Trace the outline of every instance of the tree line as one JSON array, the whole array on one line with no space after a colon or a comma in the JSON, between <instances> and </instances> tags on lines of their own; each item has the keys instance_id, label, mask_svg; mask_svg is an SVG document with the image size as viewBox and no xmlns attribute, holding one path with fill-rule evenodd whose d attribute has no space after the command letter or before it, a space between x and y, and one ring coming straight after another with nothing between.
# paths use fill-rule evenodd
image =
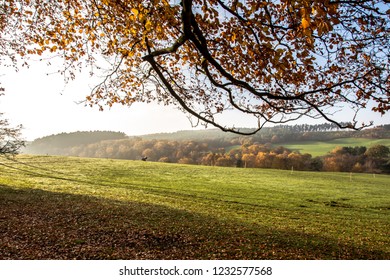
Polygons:
<instances>
[{"instance_id":1,"label":"tree line","mask_svg":"<svg viewBox=\"0 0 390 280\"><path fill-rule=\"evenodd\" d=\"M49 150L51 154L71 156L136 160L147 159L148 161L215 166L256 168L288 169L314 171L362 172L390 173L389 147L380 145L369 147L338 147L323 157L313 157L309 154L302 154L274 144L253 142L251 138L234 138L229 141L215 139L208 141L181 140L145 139L140 137L120 138L123 134L111 134L112 137L119 137L119 139L106 140L86 143L73 146L52 146ZM38 144L44 140L40 139Z\"/></svg>"},{"instance_id":2,"label":"tree line","mask_svg":"<svg viewBox=\"0 0 390 280\"><path fill-rule=\"evenodd\" d=\"M160 133L141 136L143 139L154 140L152 139L163 140L188 140L213 142L216 145L226 147L233 145L238 145L247 142L270 143L276 144L289 142L312 141L325 141L340 138L354 137L376 139L390 138L390 125L388 124L358 131L354 130L343 130L334 124L330 123L325 123L321 124L315 124L279 125L271 127L265 127L260 131L254 135L250 136L240 136L230 133L223 132L217 129L213 129L189 131L181 131L170 133ZM248 130L247 128L241 128L242 132Z\"/></svg>"}]
</instances>

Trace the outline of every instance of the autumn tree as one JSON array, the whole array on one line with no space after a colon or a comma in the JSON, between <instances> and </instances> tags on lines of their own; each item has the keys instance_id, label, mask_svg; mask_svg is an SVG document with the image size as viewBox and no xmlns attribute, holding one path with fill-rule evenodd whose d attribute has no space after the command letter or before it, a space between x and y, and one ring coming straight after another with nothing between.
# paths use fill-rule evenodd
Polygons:
<instances>
[{"instance_id":1,"label":"autumn tree","mask_svg":"<svg viewBox=\"0 0 390 280\"><path fill-rule=\"evenodd\" d=\"M390 7L387 0L340 1L336 0L289 0L269 1L247 0L63 0L46 1L29 0L12 0L3 2L0 8L0 48L5 49L15 64L18 58L28 63L28 56L50 54L62 57L64 62L62 73L68 78L74 78L83 64L95 75L104 73L104 78L85 99L88 104L102 107L116 103L129 105L135 102L156 100L165 104L174 104L203 123L213 125L225 131L252 135L267 123L283 123L307 116L314 118L322 118L340 128L361 128L370 124L359 121L359 110L369 107L380 114L384 114L390 109L389 50ZM235 128L234 123L223 123L220 115L231 110L253 117L258 127L252 131L243 131ZM349 106L354 112L346 123L342 123L333 116L339 106Z\"/></svg>"},{"instance_id":2,"label":"autumn tree","mask_svg":"<svg viewBox=\"0 0 390 280\"><path fill-rule=\"evenodd\" d=\"M362 146L350 147L342 147L338 146L331 151L324 159L324 163L323 168L326 171L349 172L353 171L354 172L361 172L365 170L364 165L367 161L365 153L366 153L367 148Z\"/></svg>"},{"instance_id":3,"label":"autumn tree","mask_svg":"<svg viewBox=\"0 0 390 280\"><path fill-rule=\"evenodd\" d=\"M230 167L234 166L237 162L236 160L232 159L229 155L225 154L219 154L217 159L215 163L216 166Z\"/></svg>"},{"instance_id":4,"label":"autumn tree","mask_svg":"<svg viewBox=\"0 0 390 280\"><path fill-rule=\"evenodd\" d=\"M19 153L21 148L25 146L25 142L22 138L21 133L22 126L20 125L15 127L11 127L9 123L8 119L3 118L3 114L0 112L0 156L13 156ZM0 87L0 96L3 95L4 89Z\"/></svg>"},{"instance_id":5,"label":"autumn tree","mask_svg":"<svg viewBox=\"0 0 390 280\"><path fill-rule=\"evenodd\" d=\"M366 153L365 154L368 158L366 162L366 166L369 171L374 172L382 172L390 173L390 148L386 146L377 144L367 149Z\"/></svg>"},{"instance_id":6,"label":"autumn tree","mask_svg":"<svg viewBox=\"0 0 390 280\"><path fill-rule=\"evenodd\" d=\"M21 148L25 146L25 142L21 137L21 126L14 127L10 127L8 120L1 117L4 115L0 113L0 155L11 156L18 154Z\"/></svg>"},{"instance_id":7,"label":"autumn tree","mask_svg":"<svg viewBox=\"0 0 390 280\"><path fill-rule=\"evenodd\" d=\"M389 157L390 151L389 147L382 145L378 144L369 148L365 153L368 157L375 158L385 158Z\"/></svg>"}]
</instances>

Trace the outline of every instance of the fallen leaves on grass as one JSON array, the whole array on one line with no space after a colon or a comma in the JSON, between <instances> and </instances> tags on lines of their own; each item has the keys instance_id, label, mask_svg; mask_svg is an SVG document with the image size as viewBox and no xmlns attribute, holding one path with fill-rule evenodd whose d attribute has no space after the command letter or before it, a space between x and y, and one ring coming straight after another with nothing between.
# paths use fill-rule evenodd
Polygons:
<instances>
[{"instance_id":1,"label":"fallen leaves on grass","mask_svg":"<svg viewBox=\"0 0 390 280\"><path fill-rule=\"evenodd\" d=\"M303 259L336 258L385 258L389 256L382 252L372 252L357 248L350 248L343 244L333 244L328 240L315 239L311 236L267 231L263 229L258 230L241 225L218 221L209 217L146 203L122 202L85 196L55 193L39 190L19 190L0 185L0 259L7 259Z\"/></svg>"}]
</instances>

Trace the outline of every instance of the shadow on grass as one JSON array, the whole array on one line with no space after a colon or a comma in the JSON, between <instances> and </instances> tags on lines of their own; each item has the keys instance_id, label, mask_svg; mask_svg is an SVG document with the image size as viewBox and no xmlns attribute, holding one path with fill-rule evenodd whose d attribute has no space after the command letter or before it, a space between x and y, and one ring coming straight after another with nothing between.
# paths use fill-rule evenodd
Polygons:
<instances>
[{"instance_id":1,"label":"shadow on grass","mask_svg":"<svg viewBox=\"0 0 390 280\"><path fill-rule=\"evenodd\" d=\"M256 227L244 224L219 221L210 217L157 205L137 202L123 202L80 195L56 193L40 190L26 189L22 190L0 185L0 259L388 259L390 254L380 251L373 251L363 247L357 247L350 244L341 244L335 240L330 240L320 236L288 231L276 231L271 228Z\"/></svg>"}]
</instances>

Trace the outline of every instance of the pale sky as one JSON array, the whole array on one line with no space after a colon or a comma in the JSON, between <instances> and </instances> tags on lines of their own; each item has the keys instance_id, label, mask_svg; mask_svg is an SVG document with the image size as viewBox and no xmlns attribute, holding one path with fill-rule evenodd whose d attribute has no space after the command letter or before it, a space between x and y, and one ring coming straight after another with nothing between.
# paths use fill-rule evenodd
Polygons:
<instances>
[{"instance_id":1,"label":"pale sky","mask_svg":"<svg viewBox=\"0 0 390 280\"><path fill-rule=\"evenodd\" d=\"M98 130L124 131L127 135L139 135L160 132L173 132L179 130L187 130L192 128L191 124L186 115L177 109L155 104L136 103L129 107L118 105L100 112L98 107L90 108L76 102L85 99L94 83L87 75L82 75L77 79L65 85L63 78L60 74L47 75L50 70L42 63L36 62L28 69L21 68L17 74L12 68L0 67L0 78L1 86L5 88L5 95L0 98L0 112L5 113L3 117L9 119L12 125L23 124L23 135L28 141L40 137L63 132Z\"/></svg>"},{"instance_id":2,"label":"pale sky","mask_svg":"<svg viewBox=\"0 0 390 280\"><path fill-rule=\"evenodd\" d=\"M21 68L17 74L13 69L0 67L0 78L1 86L5 88L5 95L0 98L0 112L5 113L3 117L9 119L12 125L22 124L24 128L22 132L25 139L30 141L40 137L63 132L102 130L121 131L130 136L162 132L172 132L192 129L192 125L185 114L177 109L156 104L136 103L129 107L118 105L100 112L97 107L91 108L75 103L83 99L89 94L91 87L97 82L91 80L86 73L67 85L65 85L62 75L56 74L47 75L47 73L54 72L53 68L48 68L44 62L30 62L31 67L29 69ZM366 121L374 120L376 125L390 123L389 114L381 117L368 111ZM238 115L231 115L234 119L236 127L255 127L254 123L249 122ZM316 122L323 123L324 119ZM200 125L197 129L204 129Z\"/></svg>"}]
</instances>

